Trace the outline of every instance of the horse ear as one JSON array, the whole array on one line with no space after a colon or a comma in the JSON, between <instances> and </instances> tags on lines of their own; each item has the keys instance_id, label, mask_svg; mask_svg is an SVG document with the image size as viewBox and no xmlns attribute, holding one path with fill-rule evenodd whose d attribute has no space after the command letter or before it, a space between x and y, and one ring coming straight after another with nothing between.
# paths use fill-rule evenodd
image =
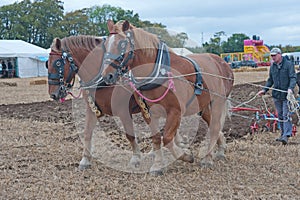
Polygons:
<instances>
[{"instance_id":1,"label":"horse ear","mask_svg":"<svg viewBox=\"0 0 300 200\"><path fill-rule=\"evenodd\" d=\"M123 23L122 30L123 32L127 31L129 29L130 25L128 21L127 20Z\"/></svg>"},{"instance_id":2,"label":"horse ear","mask_svg":"<svg viewBox=\"0 0 300 200\"><path fill-rule=\"evenodd\" d=\"M61 40L58 38L54 38L53 42L51 46L52 49L59 51L61 48Z\"/></svg>"},{"instance_id":3,"label":"horse ear","mask_svg":"<svg viewBox=\"0 0 300 200\"><path fill-rule=\"evenodd\" d=\"M114 22L113 21L109 19L107 22L107 26L110 34L111 33L114 32L114 27L113 29L114 25Z\"/></svg>"},{"instance_id":4,"label":"horse ear","mask_svg":"<svg viewBox=\"0 0 300 200\"><path fill-rule=\"evenodd\" d=\"M95 39L96 45L97 45L101 44L102 40L102 38L98 37L96 38Z\"/></svg>"}]
</instances>

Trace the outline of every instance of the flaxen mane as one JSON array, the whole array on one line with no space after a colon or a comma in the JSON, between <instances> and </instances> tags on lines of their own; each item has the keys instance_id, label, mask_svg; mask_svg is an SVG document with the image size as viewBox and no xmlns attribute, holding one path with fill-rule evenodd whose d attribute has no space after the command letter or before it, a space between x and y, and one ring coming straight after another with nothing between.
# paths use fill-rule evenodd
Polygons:
<instances>
[{"instance_id":1,"label":"flaxen mane","mask_svg":"<svg viewBox=\"0 0 300 200\"><path fill-rule=\"evenodd\" d=\"M140 28L136 28L136 27L130 24L130 25L129 29L133 32L133 36L136 43L135 44L135 50L142 49L156 49L158 48L159 40L157 36L157 35L147 32ZM119 34L124 34L123 30L122 32L122 28L124 21L122 20L114 24L115 32ZM152 56L154 55L150 55L148 56ZM136 42L137 41L139 42Z\"/></svg>"},{"instance_id":2,"label":"flaxen mane","mask_svg":"<svg viewBox=\"0 0 300 200\"><path fill-rule=\"evenodd\" d=\"M57 51L66 50L66 51L78 48L84 48L89 51L93 50L96 47L100 45L103 39L99 37L93 36L79 35L81 36L74 36L66 37L61 40L60 39L61 44L58 49L57 40L57 38L54 39L52 44L50 48Z\"/></svg>"}]
</instances>

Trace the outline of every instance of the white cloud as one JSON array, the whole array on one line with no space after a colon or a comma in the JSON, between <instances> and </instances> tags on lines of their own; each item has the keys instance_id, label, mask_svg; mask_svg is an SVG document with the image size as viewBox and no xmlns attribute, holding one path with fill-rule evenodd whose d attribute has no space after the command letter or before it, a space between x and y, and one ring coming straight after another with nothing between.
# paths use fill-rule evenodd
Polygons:
<instances>
[{"instance_id":1,"label":"white cloud","mask_svg":"<svg viewBox=\"0 0 300 200\"><path fill-rule=\"evenodd\" d=\"M152 0L148 1L134 0L64 0L64 7L66 11L73 11L79 9L91 7L95 5L101 6L107 4L127 10L133 10L134 13L138 13L141 20L148 20L152 22L157 22L166 25L168 29L178 32L186 32L191 39L200 44L203 36L204 42L209 40L217 31L224 31L229 36L235 33L243 33L249 36L258 35L267 43L271 45L275 45L280 44L285 45L289 44L294 45L300 45L299 33L300 25L300 5L298 0L286 0L283 2L279 2L272 0L253 0L249 1L233 0L229 1L219 0L211 0L207 1L191 0L186 1L178 0ZM3 5L15 2L10 0L1 0L0 5Z\"/></svg>"}]
</instances>

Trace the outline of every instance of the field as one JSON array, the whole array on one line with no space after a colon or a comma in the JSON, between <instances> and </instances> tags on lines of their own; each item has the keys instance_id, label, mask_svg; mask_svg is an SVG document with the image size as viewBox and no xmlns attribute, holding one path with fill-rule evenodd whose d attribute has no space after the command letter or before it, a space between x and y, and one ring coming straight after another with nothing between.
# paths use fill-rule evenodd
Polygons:
<instances>
[{"instance_id":1,"label":"field","mask_svg":"<svg viewBox=\"0 0 300 200\"><path fill-rule=\"evenodd\" d=\"M106 163L96 155L91 168L84 171L77 170L82 154L81 130L76 126L76 121L74 117L74 100L70 99L63 103L54 102L49 99L47 84L41 84L46 78L41 77L33 79L0 79L0 135L0 199L300 199L300 139L299 134L291 138L288 145L284 146L275 141L279 133L268 132L251 135L247 133L254 113L250 112L238 113L244 117L233 115L231 120L227 120L224 129L227 141L226 161L216 161L213 168L201 168L199 164L200 158L203 153L203 147L206 141L204 136L207 128L201 120L195 139L190 147L195 157L195 163L191 164L175 161L171 163L165 168L163 176L156 177L146 173L132 173L124 168L124 170L117 169L113 166ZM231 98L233 105L237 105L252 98L264 83L267 73L263 72L235 72L235 85ZM98 139L100 133L107 134L110 141L116 148L129 149L128 145L121 130L111 117L105 117L100 121L101 129L95 134ZM264 105L261 97L252 100L249 104L256 107ZM273 105L271 97L266 97L266 104L273 110ZM143 143L146 152L150 143ZM113 156L108 152L104 152L108 157Z\"/></svg>"}]
</instances>

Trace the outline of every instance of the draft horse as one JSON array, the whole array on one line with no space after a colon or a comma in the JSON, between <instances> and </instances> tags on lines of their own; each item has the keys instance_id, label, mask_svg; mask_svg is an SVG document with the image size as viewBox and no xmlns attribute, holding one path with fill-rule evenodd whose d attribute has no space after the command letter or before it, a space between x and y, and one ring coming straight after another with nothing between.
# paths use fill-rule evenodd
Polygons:
<instances>
[{"instance_id":1,"label":"draft horse","mask_svg":"<svg viewBox=\"0 0 300 200\"><path fill-rule=\"evenodd\" d=\"M158 129L157 124L159 117L165 117L166 121L162 136L162 143L168 148L175 158L189 162L193 162L193 158L190 152L184 151L174 143L174 137L181 122L182 117L192 115L196 113L200 114L208 126L208 136L209 140L208 149L205 157L201 161L201 165L209 166L213 165L213 150L215 145L218 144L217 156L221 158L225 158L225 153L226 143L222 131L228 109L228 97L232 91L234 79L233 73L229 65L217 55L208 53L202 54L192 54L187 57L178 56L165 44L160 41L157 36L132 25L127 21L120 21L115 24L110 19L107 24L110 34L105 42L106 52L104 59L104 66L102 76L107 84L114 84L118 81L128 83L135 92L134 95L136 99L141 98L145 99L146 103L149 108L151 116L147 121L151 126L153 146L156 151L154 163L150 170L154 172L161 172L161 163L162 159L161 148L161 135Z\"/></svg>"},{"instance_id":2,"label":"draft horse","mask_svg":"<svg viewBox=\"0 0 300 200\"><path fill-rule=\"evenodd\" d=\"M132 147L133 155L130 161L133 166L139 165L141 154L138 144L136 142L133 129L132 114L139 113L140 110L131 94L127 91L119 87L108 87L101 77L101 70L102 62L105 51L102 38L93 36L72 36L61 39L55 38L51 46L51 51L46 65L48 69L48 91L52 99L57 100L64 99L74 84L75 76L77 73L80 78L80 86L83 90L83 97L86 103L85 127L84 134L84 145L83 156L78 167L81 169L85 169L91 166L91 141L94 129L97 123L97 119L105 114L110 115L118 116L123 124L126 134L126 136ZM112 99L113 91L117 89L118 94L128 99L129 105L117 107L119 105L124 105L124 99L119 103L117 98L115 103ZM111 109L113 105L115 109Z\"/></svg>"}]
</instances>

